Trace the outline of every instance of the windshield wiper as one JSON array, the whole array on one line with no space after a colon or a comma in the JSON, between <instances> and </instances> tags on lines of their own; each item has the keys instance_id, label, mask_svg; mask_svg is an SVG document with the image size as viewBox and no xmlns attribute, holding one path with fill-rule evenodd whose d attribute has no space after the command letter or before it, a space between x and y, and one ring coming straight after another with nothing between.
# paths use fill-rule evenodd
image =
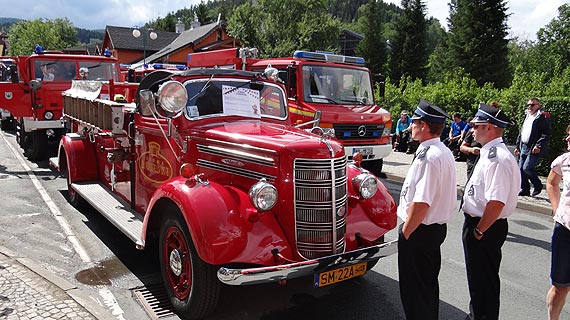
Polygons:
<instances>
[{"instance_id":1,"label":"windshield wiper","mask_svg":"<svg viewBox=\"0 0 570 320\"><path fill-rule=\"evenodd\" d=\"M353 99L341 99L341 101L354 103L362 105L365 105L364 98L363 100Z\"/></svg>"}]
</instances>

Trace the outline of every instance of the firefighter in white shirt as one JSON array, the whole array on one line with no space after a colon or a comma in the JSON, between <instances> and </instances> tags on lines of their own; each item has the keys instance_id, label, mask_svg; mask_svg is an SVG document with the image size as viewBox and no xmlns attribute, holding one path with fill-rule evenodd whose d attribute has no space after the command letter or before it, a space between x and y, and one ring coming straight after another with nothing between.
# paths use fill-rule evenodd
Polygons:
<instances>
[{"instance_id":1,"label":"firefighter in white shirt","mask_svg":"<svg viewBox=\"0 0 570 320\"><path fill-rule=\"evenodd\" d=\"M457 194L455 162L451 151L441 142L440 137L446 118L450 117L440 108L424 100L421 100L412 118L411 131L412 139L420 142L415 158L408 172L403 185L397 214L404 222L399 229L398 254L399 282L401 299L407 319L438 319L439 307L439 288L438 279L441 263L441 254L440 247L446 236L447 230L446 224L456 211Z\"/></svg>"},{"instance_id":2,"label":"firefighter in white shirt","mask_svg":"<svg viewBox=\"0 0 570 320\"><path fill-rule=\"evenodd\" d=\"M499 315L500 282L499 273L501 258L501 248L506 238L508 230L507 218L513 213L516 207L521 179L516 159L506 147L502 138L504 130L511 122L504 111L481 103L478 112L472 121L475 140L482 144L480 152L480 158L474 169L473 173L466 185L463 197L463 209L465 217L462 236L469 289L471 300L469 305L470 313L467 319L498 319Z\"/></svg>"}]
</instances>

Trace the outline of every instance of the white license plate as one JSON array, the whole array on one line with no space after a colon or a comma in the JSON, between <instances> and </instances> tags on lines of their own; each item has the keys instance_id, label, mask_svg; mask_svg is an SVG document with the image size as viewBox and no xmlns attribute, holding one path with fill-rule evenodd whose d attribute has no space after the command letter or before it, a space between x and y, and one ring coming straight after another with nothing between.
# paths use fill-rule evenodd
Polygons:
<instances>
[{"instance_id":1,"label":"white license plate","mask_svg":"<svg viewBox=\"0 0 570 320\"><path fill-rule=\"evenodd\" d=\"M361 153L364 156L368 156L373 154L373 148L369 147L364 147L366 148L353 148L353 154L357 152Z\"/></svg>"}]
</instances>

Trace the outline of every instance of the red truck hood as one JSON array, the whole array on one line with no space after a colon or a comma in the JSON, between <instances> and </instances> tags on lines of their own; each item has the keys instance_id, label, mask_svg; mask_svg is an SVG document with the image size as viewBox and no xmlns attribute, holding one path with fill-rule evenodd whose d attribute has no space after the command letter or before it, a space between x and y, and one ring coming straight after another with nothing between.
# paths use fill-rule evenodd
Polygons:
<instances>
[{"instance_id":1,"label":"red truck hood","mask_svg":"<svg viewBox=\"0 0 570 320\"><path fill-rule=\"evenodd\" d=\"M318 157L331 157L330 151L321 138L316 135L308 133L306 131L278 124L255 120L237 120L239 121L217 122L214 124L207 124L203 126L194 127L193 130L203 131L204 138L251 146L261 148L273 150L279 150L286 147L296 149L300 151L305 150L309 153L323 153ZM326 143L331 146L334 151L335 157L340 156L343 151L342 145L335 141L327 139Z\"/></svg>"}]
</instances>

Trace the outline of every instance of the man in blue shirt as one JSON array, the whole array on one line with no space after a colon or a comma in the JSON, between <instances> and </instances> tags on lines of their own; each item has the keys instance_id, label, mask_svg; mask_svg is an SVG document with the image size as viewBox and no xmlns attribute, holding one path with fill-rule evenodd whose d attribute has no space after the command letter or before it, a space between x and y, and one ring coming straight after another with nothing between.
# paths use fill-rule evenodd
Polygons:
<instances>
[{"instance_id":1,"label":"man in blue shirt","mask_svg":"<svg viewBox=\"0 0 570 320\"><path fill-rule=\"evenodd\" d=\"M455 113L453 116L453 119L449 133L449 137L443 142L452 152L455 157L459 156L459 146L462 142L462 134L461 134L465 127L467 125L465 121L461 120L461 117L459 113Z\"/></svg>"},{"instance_id":2,"label":"man in blue shirt","mask_svg":"<svg viewBox=\"0 0 570 320\"><path fill-rule=\"evenodd\" d=\"M410 133L409 129L411 122L410 118L406 110L402 110L400 117L397 122L395 136L394 151L406 152L408 144L410 137Z\"/></svg>"}]
</instances>

